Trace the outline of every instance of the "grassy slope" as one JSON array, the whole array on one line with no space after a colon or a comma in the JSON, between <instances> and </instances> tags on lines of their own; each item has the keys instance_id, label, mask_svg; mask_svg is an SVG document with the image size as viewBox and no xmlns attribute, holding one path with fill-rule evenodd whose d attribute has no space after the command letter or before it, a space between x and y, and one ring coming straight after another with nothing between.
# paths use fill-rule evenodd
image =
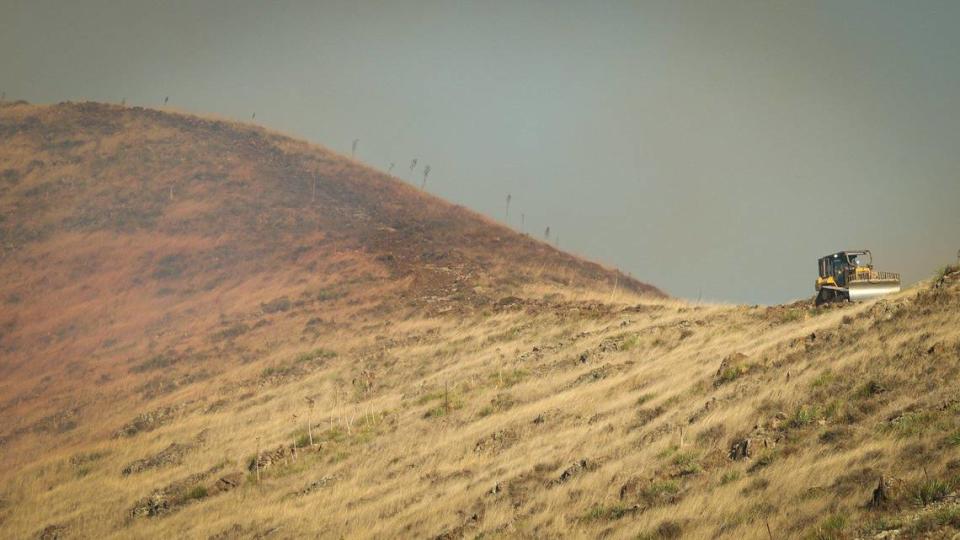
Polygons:
<instances>
[{"instance_id":1,"label":"grassy slope","mask_svg":"<svg viewBox=\"0 0 960 540\"><path fill-rule=\"evenodd\" d=\"M440 205L447 217L413 217L411 199L440 204L328 153L254 129L152 112L72 106L1 108L0 202L3 206L2 308L0 537L28 537L48 528L77 536L297 537L320 531L327 537L459 536L761 537L851 537L900 526L908 537L929 529L948 538L960 525L954 501L960 477L960 310L960 280L955 276L934 289L928 283L889 299L820 312L803 305L763 308L699 305L636 295L644 286L611 289L611 274L504 231L462 210ZM313 198L309 189L283 199L264 181L312 169L248 157L258 145L234 146L247 139L313 159L326 194L310 219L300 204ZM259 482L248 466L253 456L296 444L300 451L264 465ZM880 510L865 507L881 474L890 479L890 501ZM749 459L730 459L730 447L746 437L752 441ZM369 222L395 199L403 202L391 222ZM231 490L216 486L219 478L240 478ZM348 190L357 176L375 186ZM396 243L384 227L409 234ZM104 118L121 125L108 135ZM36 134L22 127L39 117ZM205 179L224 166L221 180ZM171 201L167 178L177 179Z\"/></svg>"}]
</instances>

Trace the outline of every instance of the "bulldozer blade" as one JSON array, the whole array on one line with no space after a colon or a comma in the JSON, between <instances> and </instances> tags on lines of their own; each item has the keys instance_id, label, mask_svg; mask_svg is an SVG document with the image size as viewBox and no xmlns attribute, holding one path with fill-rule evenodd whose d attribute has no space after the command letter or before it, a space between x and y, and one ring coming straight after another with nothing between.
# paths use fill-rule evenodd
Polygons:
<instances>
[{"instance_id":1,"label":"bulldozer blade","mask_svg":"<svg viewBox=\"0 0 960 540\"><path fill-rule=\"evenodd\" d=\"M900 291L900 281L884 280L882 281L867 281L853 282L848 285L848 292L850 301L862 301L890 294L896 293Z\"/></svg>"}]
</instances>

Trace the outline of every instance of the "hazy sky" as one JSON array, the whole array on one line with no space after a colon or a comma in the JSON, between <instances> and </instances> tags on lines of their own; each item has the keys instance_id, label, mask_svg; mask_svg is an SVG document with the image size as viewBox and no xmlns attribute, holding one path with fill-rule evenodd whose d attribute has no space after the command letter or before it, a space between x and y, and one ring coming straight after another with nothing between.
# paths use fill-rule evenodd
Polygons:
<instances>
[{"instance_id":1,"label":"hazy sky","mask_svg":"<svg viewBox=\"0 0 960 540\"><path fill-rule=\"evenodd\" d=\"M845 248L872 248L879 269L902 272L906 282L922 279L956 257L960 239L960 1L858 1L458 2L22 1L0 0L0 89L11 99L47 102L85 99L157 106L169 95L171 107L247 120L255 110L256 122L349 153L352 140L359 138L358 157L373 166L405 173L413 156L432 167L428 190L504 221L505 195L512 194L511 222L517 229L523 211L527 231L541 236L546 225L560 235L561 247L620 268L677 296L764 304L812 295L817 256Z\"/></svg>"}]
</instances>

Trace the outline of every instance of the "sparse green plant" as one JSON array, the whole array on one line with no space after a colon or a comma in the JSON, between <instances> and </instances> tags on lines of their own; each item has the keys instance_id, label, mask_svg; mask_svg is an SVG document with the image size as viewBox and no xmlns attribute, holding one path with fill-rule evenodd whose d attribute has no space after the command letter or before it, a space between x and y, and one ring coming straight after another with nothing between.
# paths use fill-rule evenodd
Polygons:
<instances>
[{"instance_id":1,"label":"sparse green plant","mask_svg":"<svg viewBox=\"0 0 960 540\"><path fill-rule=\"evenodd\" d=\"M794 413L790 418L788 423L791 428L801 428L817 421L822 415L820 409L816 406L802 405L797 407Z\"/></svg>"},{"instance_id":2,"label":"sparse green plant","mask_svg":"<svg viewBox=\"0 0 960 540\"><path fill-rule=\"evenodd\" d=\"M844 538L844 534L847 524L847 518L841 514L833 514L824 520L808 537L813 540L839 540Z\"/></svg>"},{"instance_id":3,"label":"sparse green plant","mask_svg":"<svg viewBox=\"0 0 960 540\"><path fill-rule=\"evenodd\" d=\"M731 366L724 369L717 378L717 384L725 384L737 380L744 372L739 367Z\"/></svg>"},{"instance_id":4,"label":"sparse green plant","mask_svg":"<svg viewBox=\"0 0 960 540\"><path fill-rule=\"evenodd\" d=\"M618 503L608 506L597 504L593 506L583 515L583 519L587 521L608 520L617 520L627 515L632 510L628 506Z\"/></svg>"},{"instance_id":5,"label":"sparse green plant","mask_svg":"<svg viewBox=\"0 0 960 540\"><path fill-rule=\"evenodd\" d=\"M960 431L958 431L948 436L946 440L948 444L955 447L960 446Z\"/></svg>"},{"instance_id":6,"label":"sparse green plant","mask_svg":"<svg viewBox=\"0 0 960 540\"><path fill-rule=\"evenodd\" d=\"M202 499L208 496L208 491L206 487L201 485L197 485L187 491L187 492L184 496L184 500L197 500Z\"/></svg>"},{"instance_id":7,"label":"sparse green plant","mask_svg":"<svg viewBox=\"0 0 960 540\"><path fill-rule=\"evenodd\" d=\"M673 455L677 452L678 448L676 445L671 444L660 451L655 455L659 459L664 459L669 457Z\"/></svg>"},{"instance_id":8,"label":"sparse green plant","mask_svg":"<svg viewBox=\"0 0 960 540\"><path fill-rule=\"evenodd\" d=\"M931 512L923 513L914 521L910 525L907 530L907 534L918 535L922 535L932 533L945 527L950 527L954 529L960 529L960 506L956 505L939 508Z\"/></svg>"},{"instance_id":9,"label":"sparse green plant","mask_svg":"<svg viewBox=\"0 0 960 540\"><path fill-rule=\"evenodd\" d=\"M854 397L861 399L869 398L880 394L886 391L886 389L880 382L875 379L870 379L861 386L856 392Z\"/></svg>"},{"instance_id":10,"label":"sparse green plant","mask_svg":"<svg viewBox=\"0 0 960 540\"><path fill-rule=\"evenodd\" d=\"M888 433L891 433L900 438L914 437L922 435L934 427L938 420L937 415L931 411L922 410L916 411L906 412L893 419L883 425L882 430Z\"/></svg>"},{"instance_id":11,"label":"sparse green plant","mask_svg":"<svg viewBox=\"0 0 960 540\"><path fill-rule=\"evenodd\" d=\"M909 494L913 501L922 506L943 500L950 492L950 487L945 481L935 479L925 479L916 483L910 487Z\"/></svg>"},{"instance_id":12,"label":"sparse green plant","mask_svg":"<svg viewBox=\"0 0 960 540\"><path fill-rule=\"evenodd\" d=\"M663 480L650 483L641 492L642 497L650 501L655 501L661 499L668 498L678 494L680 490L680 486L676 481L670 480Z\"/></svg>"},{"instance_id":13,"label":"sparse green plant","mask_svg":"<svg viewBox=\"0 0 960 540\"><path fill-rule=\"evenodd\" d=\"M734 482L740 479L742 475L739 470L730 470L723 473L720 478L720 484L723 485Z\"/></svg>"},{"instance_id":14,"label":"sparse green plant","mask_svg":"<svg viewBox=\"0 0 960 540\"><path fill-rule=\"evenodd\" d=\"M754 472L770 465L776 460L777 452L775 449L769 449L762 452L754 461L749 468L749 472Z\"/></svg>"},{"instance_id":15,"label":"sparse green plant","mask_svg":"<svg viewBox=\"0 0 960 540\"><path fill-rule=\"evenodd\" d=\"M699 456L694 452L679 452L673 456L672 463L677 467L678 475L685 476L698 473L702 470L699 461Z\"/></svg>"},{"instance_id":16,"label":"sparse green plant","mask_svg":"<svg viewBox=\"0 0 960 540\"><path fill-rule=\"evenodd\" d=\"M825 387L829 385L836 380L836 376L830 369L826 369L817 376L811 383L811 388L818 388Z\"/></svg>"},{"instance_id":17,"label":"sparse green plant","mask_svg":"<svg viewBox=\"0 0 960 540\"><path fill-rule=\"evenodd\" d=\"M491 381L497 386L503 388L509 388L523 381L529 374L526 370L519 368L513 368L515 369L503 370L498 370L495 372L490 374Z\"/></svg>"}]
</instances>

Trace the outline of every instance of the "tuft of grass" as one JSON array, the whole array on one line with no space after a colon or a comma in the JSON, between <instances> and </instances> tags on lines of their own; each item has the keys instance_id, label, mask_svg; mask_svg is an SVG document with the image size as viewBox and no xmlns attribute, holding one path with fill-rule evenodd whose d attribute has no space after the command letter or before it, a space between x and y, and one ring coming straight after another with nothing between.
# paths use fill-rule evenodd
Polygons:
<instances>
[{"instance_id":1,"label":"tuft of grass","mask_svg":"<svg viewBox=\"0 0 960 540\"><path fill-rule=\"evenodd\" d=\"M960 447L960 431L957 431L947 437L946 441L950 446Z\"/></svg>"},{"instance_id":2,"label":"tuft of grass","mask_svg":"<svg viewBox=\"0 0 960 540\"><path fill-rule=\"evenodd\" d=\"M679 493L680 487L676 481L670 480L664 480L651 483L641 491L641 495L646 499L651 501L671 497Z\"/></svg>"},{"instance_id":3,"label":"tuft of grass","mask_svg":"<svg viewBox=\"0 0 960 540\"><path fill-rule=\"evenodd\" d=\"M796 428L802 428L815 422L821 418L822 414L818 406L814 406L800 405L794 412L788 422L789 427Z\"/></svg>"},{"instance_id":4,"label":"tuft of grass","mask_svg":"<svg viewBox=\"0 0 960 540\"><path fill-rule=\"evenodd\" d=\"M653 530L641 534L636 538L639 540L670 540L680 538L683 536L683 532L681 524L679 522L671 520L667 520L662 522Z\"/></svg>"},{"instance_id":5,"label":"tuft of grass","mask_svg":"<svg viewBox=\"0 0 960 540\"><path fill-rule=\"evenodd\" d=\"M338 356L337 352L322 348L318 348L297 355L294 359L294 363L311 363L316 361L335 358Z\"/></svg>"},{"instance_id":6,"label":"tuft of grass","mask_svg":"<svg viewBox=\"0 0 960 540\"><path fill-rule=\"evenodd\" d=\"M945 482L938 479L927 479L914 484L908 491L910 498L919 505L924 506L943 500L950 492L950 486Z\"/></svg>"},{"instance_id":7,"label":"tuft of grass","mask_svg":"<svg viewBox=\"0 0 960 540\"><path fill-rule=\"evenodd\" d=\"M778 320L781 324L794 322L803 320L806 315L806 311L802 309L788 309L779 313Z\"/></svg>"},{"instance_id":8,"label":"tuft of grass","mask_svg":"<svg viewBox=\"0 0 960 540\"><path fill-rule=\"evenodd\" d=\"M263 312L269 314L288 311L293 305L292 301L287 296L283 296L261 304L261 308Z\"/></svg>"},{"instance_id":9,"label":"tuft of grass","mask_svg":"<svg viewBox=\"0 0 960 540\"><path fill-rule=\"evenodd\" d=\"M764 468L772 464L776 460L777 454L776 449L771 449L763 452L757 457L753 464L749 467L748 472L754 472Z\"/></svg>"},{"instance_id":10,"label":"tuft of grass","mask_svg":"<svg viewBox=\"0 0 960 540\"><path fill-rule=\"evenodd\" d=\"M826 369L815 378L811 383L811 388L819 388L828 386L836 380L836 376L830 369Z\"/></svg>"},{"instance_id":11,"label":"tuft of grass","mask_svg":"<svg viewBox=\"0 0 960 540\"><path fill-rule=\"evenodd\" d=\"M880 394L886 391L886 389L879 381L872 379L865 383L856 391L854 395L856 398L863 399L869 398Z\"/></svg>"},{"instance_id":12,"label":"tuft of grass","mask_svg":"<svg viewBox=\"0 0 960 540\"><path fill-rule=\"evenodd\" d=\"M845 538L844 531L847 525L847 521L846 517L840 514L833 514L824 520L808 537L813 540L838 540Z\"/></svg>"},{"instance_id":13,"label":"tuft of grass","mask_svg":"<svg viewBox=\"0 0 960 540\"><path fill-rule=\"evenodd\" d=\"M918 536L935 532L946 527L951 527L954 529L960 529L960 506L954 505L940 508L932 512L922 514L908 527L906 531L911 537L915 535Z\"/></svg>"},{"instance_id":14,"label":"tuft of grass","mask_svg":"<svg viewBox=\"0 0 960 540\"><path fill-rule=\"evenodd\" d=\"M523 369L517 368L510 370L499 370L490 374L489 378L492 384L502 388L509 388L521 382L528 377L529 373Z\"/></svg>"},{"instance_id":15,"label":"tuft of grass","mask_svg":"<svg viewBox=\"0 0 960 540\"><path fill-rule=\"evenodd\" d=\"M636 347L639 343L639 336L636 334L634 334L624 339L620 346L620 350L624 351L628 351Z\"/></svg>"},{"instance_id":16,"label":"tuft of grass","mask_svg":"<svg viewBox=\"0 0 960 540\"><path fill-rule=\"evenodd\" d=\"M934 428L938 420L937 415L933 412L929 411L906 412L883 425L882 430L892 434L899 438L915 437L921 435Z\"/></svg>"},{"instance_id":17,"label":"tuft of grass","mask_svg":"<svg viewBox=\"0 0 960 540\"><path fill-rule=\"evenodd\" d=\"M674 455L672 462L678 469L678 475L685 476L695 474L702 471L699 461L699 456L694 452L681 452Z\"/></svg>"},{"instance_id":18,"label":"tuft of grass","mask_svg":"<svg viewBox=\"0 0 960 540\"><path fill-rule=\"evenodd\" d=\"M610 521L620 519L631 512L631 508L625 505L617 503L610 506L605 506L601 504L597 504L591 507L581 518L586 521L596 521L605 520Z\"/></svg>"},{"instance_id":19,"label":"tuft of grass","mask_svg":"<svg viewBox=\"0 0 960 540\"><path fill-rule=\"evenodd\" d=\"M731 470L723 473L720 478L720 484L723 485L734 482L740 479L742 475L739 470Z\"/></svg>"},{"instance_id":20,"label":"tuft of grass","mask_svg":"<svg viewBox=\"0 0 960 540\"><path fill-rule=\"evenodd\" d=\"M206 487L201 485L196 485L188 491L184 496L184 500L188 501L191 500L199 500L204 498L208 496L208 491Z\"/></svg>"},{"instance_id":21,"label":"tuft of grass","mask_svg":"<svg viewBox=\"0 0 960 540\"><path fill-rule=\"evenodd\" d=\"M731 382L735 380L745 373L745 370L738 366L731 366L724 369L717 378L717 385L724 384Z\"/></svg>"}]
</instances>

